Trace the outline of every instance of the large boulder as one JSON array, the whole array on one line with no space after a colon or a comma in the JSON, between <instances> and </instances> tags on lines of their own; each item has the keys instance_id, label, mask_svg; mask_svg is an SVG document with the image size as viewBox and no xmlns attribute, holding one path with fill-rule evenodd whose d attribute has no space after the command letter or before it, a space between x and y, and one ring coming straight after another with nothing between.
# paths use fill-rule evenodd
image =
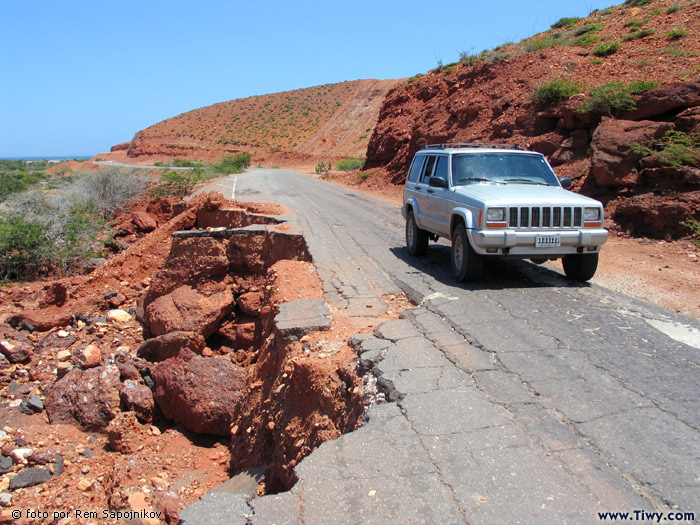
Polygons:
<instances>
[{"instance_id":1,"label":"large boulder","mask_svg":"<svg viewBox=\"0 0 700 525\"><path fill-rule=\"evenodd\" d=\"M610 118L604 118L593 134L591 146L593 151L592 162L592 173L598 185L603 188L612 187L627 187L637 185L637 164L642 156L633 152L629 144L634 143L645 143L654 138L661 138L666 131L672 129L672 124L664 122L619 120Z\"/></svg>"},{"instance_id":2,"label":"large boulder","mask_svg":"<svg viewBox=\"0 0 700 525\"><path fill-rule=\"evenodd\" d=\"M193 432L214 434L224 436L229 435L234 412L245 388L246 375L244 370L236 366L228 360L216 358L205 358L183 349L179 357L160 362L151 370L155 385L154 396L157 404L165 416L176 421Z\"/></svg>"},{"instance_id":3,"label":"large boulder","mask_svg":"<svg viewBox=\"0 0 700 525\"><path fill-rule=\"evenodd\" d=\"M195 289L188 285L184 285L177 288L169 294L159 297L145 307L145 322L152 334L158 336L176 331L197 332L201 334L206 338L214 332L223 318L234 309L235 301L232 291L226 286L219 287L218 291L200 290Z\"/></svg>"},{"instance_id":4,"label":"large boulder","mask_svg":"<svg viewBox=\"0 0 700 525\"><path fill-rule=\"evenodd\" d=\"M146 296L146 305L161 296L170 293L182 285L190 285L196 287L198 283L209 282L227 274L229 267L229 259L227 253L227 242L217 238L209 237L174 237L168 257L161 270L159 270L151 281L149 290Z\"/></svg>"},{"instance_id":5,"label":"large boulder","mask_svg":"<svg viewBox=\"0 0 700 525\"><path fill-rule=\"evenodd\" d=\"M103 430L119 411L120 401L120 373L116 366L109 365L82 370L75 368L54 384L46 396L44 404L51 423L75 424L86 430Z\"/></svg>"},{"instance_id":6,"label":"large boulder","mask_svg":"<svg viewBox=\"0 0 700 525\"><path fill-rule=\"evenodd\" d=\"M680 223L690 217L700 219L700 191L678 192L670 191L660 195L650 193L639 195L623 200L615 206L613 217L615 221L634 235L665 239L678 238L689 234L689 230Z\"/></svg>"},{"instance_id":7,"label":"large boulder","mask_svg":"<svg viewBox=\"0 0 700 525\"><path fill-rule=\"evenodd\" d=\"M33 327L33 329L43 332L47 331L57 327L65 327L71 325L73 320L73 314L65 307L51 306L37 310L25 310L11 316L9 320L10 325L16 327Z\"/></svg>"},{"instance_id":8,"label":"large boulder","mask_svg":"<svg viewBox=\"0 0 700 525\"><path fill-rule=\"evenodd\" d=\"M186 348L197 354L201 354L206 345L204 338L199 333L183 331L174 331L145 341L137 351L137 356L152 362L159 362L177 356L182 348Z\"/></svg>"},{"instance_id":9,"label":"large boulder","mask_svg":"<svg viewBox=\"0 0 700 525\"><path fill-rule=\"evenodd\" d=\"M700 106L700 83L694 83L680 82L674 83L666 84L654 89L647 91L640 96L636 103L637 109L623 114L622 118L633 120L638 120L663 117L673 114L688 108Z\"/></svg>"}]
</instances>

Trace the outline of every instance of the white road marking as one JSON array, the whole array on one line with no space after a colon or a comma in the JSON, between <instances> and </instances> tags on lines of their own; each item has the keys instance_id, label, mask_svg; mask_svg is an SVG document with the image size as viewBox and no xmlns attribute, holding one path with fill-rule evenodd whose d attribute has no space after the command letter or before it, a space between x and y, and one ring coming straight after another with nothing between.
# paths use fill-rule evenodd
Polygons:
<instances>
[{"instance_id":1,"label":"white road marking","mask_svg":"<svg viewBox=\"0 0 700 525\"><path fill-rule=\"evenodd\" d=\"M698 349L700 349L700 331L694 328L678 322L669 322L653 319L646 319L647 323L668 336L675 340Z\"/></svg>"},{"instance_id":2,"label":"white road marking","mask_svg":"<svg viewBox=\"0 0 700 525\"><path fill-rule=\"evenodd\" d=\"M229 200L235 200L235 193L237 181L237 176L235 176L231 194L231 199Z\"/></svg>"}]
</instances>

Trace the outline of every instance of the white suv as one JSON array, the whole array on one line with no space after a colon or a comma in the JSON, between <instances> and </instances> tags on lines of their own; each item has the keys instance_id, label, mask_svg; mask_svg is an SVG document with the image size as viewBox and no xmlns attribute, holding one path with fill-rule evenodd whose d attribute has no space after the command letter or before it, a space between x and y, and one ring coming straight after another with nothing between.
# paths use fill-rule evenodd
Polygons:
<instances>
[{"instance_id":1,"label":"white suv","mask_svg":"<svg viewBox=\"0 0 700 525\"><path fill-rule=\"evenodd\" d=\"M597 268L600 248L607 240L608 232L603 227L603 206L599 201L565 190L572 185L569 178L559 180L542 154L522 150L512 145L470 143L429 145L416 152L410 168L404 190L402 214L406 220L406 244L411 255L423 255L427 249L429 240L444 237L452 241L451 264L453 273L459 281L472 281L479 277L485 256L495 256L529 259L538 264L561 257L566 276L571 279L586 281L592 278Z\"/></svg>"}]
</instances>

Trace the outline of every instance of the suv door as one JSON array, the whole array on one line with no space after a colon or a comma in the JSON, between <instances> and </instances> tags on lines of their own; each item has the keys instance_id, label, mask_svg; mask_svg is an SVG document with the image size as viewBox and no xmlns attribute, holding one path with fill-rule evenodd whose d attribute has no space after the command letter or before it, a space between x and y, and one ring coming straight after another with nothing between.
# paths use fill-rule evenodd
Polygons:
<instances>
[{"instance_id":1,"label":"suv door","mask_svg":"<svg viewBox=\"0 0 700 525\"><path fill-rule=\"evenodd\" d=\"M433 190L429 186L428 181L433 171L437 157L434 155L426 155L417 181L414 187L415 192L414 197L416 201L416 205L417 209L415 213L416 222L421 229L432 230L431 218L428 212L429 207L428 198L428 190Z\"/></svg>"},{"instance_id":2,"label":"suv door","mask_svg":"<svg viewBox=\"0 0 700 525\"><path fill-rule=\"evenodd\" d=\"M449 217L447 217L447 204L450 197L450 190L447 188L435 187L429 185L430 177L436 178L444 180L447 186L449 186L449 157L446 155L440 155L435 158L434 167L430 176L426 173L426 199L423 212L426 214L426 222L429 226L430 230L442 236L449 236Z\"/></svg>"}]
</instances>

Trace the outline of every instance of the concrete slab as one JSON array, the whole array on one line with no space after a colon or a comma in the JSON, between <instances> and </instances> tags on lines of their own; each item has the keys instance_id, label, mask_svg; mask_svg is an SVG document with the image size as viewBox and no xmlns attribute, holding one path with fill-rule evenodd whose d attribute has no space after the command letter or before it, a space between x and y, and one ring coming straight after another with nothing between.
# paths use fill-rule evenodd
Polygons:
<instances>
[{"instance_id":1,"label":"concrete slab","mask_svg":"<svg viewBox=\"0 0 700 525\"><path fill-rule=\"evenodd\" d=\"M281 304L279 308L279 312L274 320L275 327L280 334L284 337L294 336L299 337L310 331L328 330L330 327L329 313L323 301L317 300L303 299Z\"/></svg>"}]
</instances>

